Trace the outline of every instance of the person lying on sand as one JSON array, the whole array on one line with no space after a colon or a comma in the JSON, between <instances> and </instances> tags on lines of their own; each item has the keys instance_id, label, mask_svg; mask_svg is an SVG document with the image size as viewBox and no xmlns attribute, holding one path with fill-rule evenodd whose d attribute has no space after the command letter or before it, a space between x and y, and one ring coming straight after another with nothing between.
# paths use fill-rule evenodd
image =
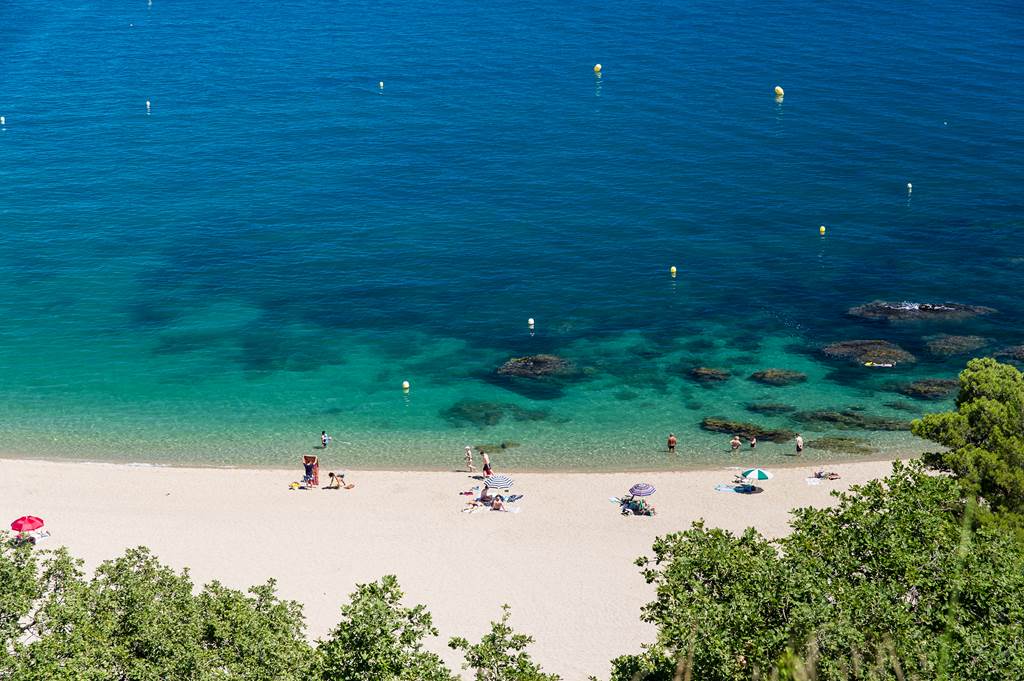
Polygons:
<instances>
[{"instance_id":1,"label":"person lying on sand","mask_svg":"<svg viewBox=\"0 0 1024 681\"><path fill-rule=\"evenodd\" d=\"M840 475L835 472L825 472L824 470L820 470L813 473L814 478L822 479L835 480L840 479Z\"/></svg>"}]
</instances>

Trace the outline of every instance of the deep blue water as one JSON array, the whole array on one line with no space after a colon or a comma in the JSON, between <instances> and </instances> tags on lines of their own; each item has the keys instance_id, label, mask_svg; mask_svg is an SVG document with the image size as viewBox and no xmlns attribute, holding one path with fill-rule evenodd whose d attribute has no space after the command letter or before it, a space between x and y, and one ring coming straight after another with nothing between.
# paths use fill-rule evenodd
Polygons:
<instances>
[{"instance_id":1,"label":"deep blue water","mask_svg":"<svg viewBox=\"0 0 1024 681\"><path fill-rule=\"evenodd\" d=\"M0 169L0 431L8 453L260 464L289 461L327 427L344 446L348 464L448 466L465 443L521 442L508 465L650 467L725 459L721 437L698 430L700 419L713 414L799 428L785 419L756 417L743 408L750 401L783 401L804 409L861 406L890 417L948 405L908 402L907 412L891 409L893 379L953 376L969 356L931 357L922 338L942 332L984 336L987 353L1024 342L1022 218L1024 175L1024 13L1018 3L777 3L760 8L744 3L383 3L276 2L262 4L155 1L0 7ZM885 325L847 317L846 308L875 299L989 304L1000 313L957 325ZM883 375L826 362L814 351L825 342L883 337L919 355L918 364ZM568 386L508 386L492 375L504 358L536 352L564 354L585 370L585 378ZM445 410L461 400L515 405L547 416L467 427ZM764 389L742 377L767 365L800 369L811 378L799 387ZM684 364L730 368L738 377L718 388L698 387L678 374ZM669 429L682 434L686 457L670 461L656 451ZM856 433L888 447L914 447L889 433Z\"/></svg>"}]
</instances>

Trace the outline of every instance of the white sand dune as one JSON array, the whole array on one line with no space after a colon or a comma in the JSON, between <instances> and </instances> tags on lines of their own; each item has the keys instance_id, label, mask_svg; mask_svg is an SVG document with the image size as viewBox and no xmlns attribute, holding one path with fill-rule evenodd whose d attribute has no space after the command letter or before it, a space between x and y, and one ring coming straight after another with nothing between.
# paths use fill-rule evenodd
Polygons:
<instances>
[{"instance_id":1,"label":"white sand dune","mask_svg":"<svg viewBox=\"0 0 1024 681\"><path fill-rule=\"evenodd\" d=\"M337 621L337 609L356 584L396 573L409 603L426 603L442 635L430 644L457 670L461 660L444 645L450 635L479 638L505 602L512 606L514 627L537 638L532 652L545 669L571 680L607 675L611 658L635 651L654 637L654 629L640 621L640 608L653 596L632 561L649 551L655 536L686 528L696 519L737 532L750 525L771 536L784 535L791 507L832 504L829 492L888 474L890 463L876 461L830 465L843 479L810 487L804 482L812 467L775 468L761 495L716 493L715 484L729 481L733 472L728 469L666 473L507 473L516 479L514 492L524 494L517 515L497 512L461 513L467 498L457 493L480 483L461 472L348 472L357 487L347 491L290 491L287 487L302 471L167 468L0 459L0 521L6 523L23 514L41 515L52 533L49 546L65 545L90 568L132 546L147 545L165 562L177 568L189 567L197 583L218 579L238 589L276 577L281 595L304 602L310 636L323 637ZM608 498L620 494L636 481L649 481L659 489L652 501L659 514L654 518L622 517Z\"/></svg>"}]
</instances>

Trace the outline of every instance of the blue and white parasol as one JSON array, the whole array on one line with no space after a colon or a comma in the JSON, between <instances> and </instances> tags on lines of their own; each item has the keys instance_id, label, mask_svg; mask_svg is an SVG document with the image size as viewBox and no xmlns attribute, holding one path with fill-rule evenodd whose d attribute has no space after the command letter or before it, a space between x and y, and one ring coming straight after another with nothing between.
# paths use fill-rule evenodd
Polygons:
<instances>
[{"instance_id":1,"label":"blue and white parasol","mask_svg":"<svg viewBox=\"0 0 1024 681\"><path fill-rule=\"evenodd\" d=\"M484 485L489 488L494 489L505 489L510 488L513 484L513 480L509 477L505 475L494 475L484 479Z\"/></svg>"}]
</instances>

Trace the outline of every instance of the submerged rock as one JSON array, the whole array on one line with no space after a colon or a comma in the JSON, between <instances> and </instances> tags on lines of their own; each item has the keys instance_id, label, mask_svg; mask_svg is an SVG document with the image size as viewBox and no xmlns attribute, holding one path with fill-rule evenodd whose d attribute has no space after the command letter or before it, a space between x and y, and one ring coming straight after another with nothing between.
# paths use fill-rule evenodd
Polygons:
<instances>
[{"instance_id":1,"label":"submerged rock","mask_svg":"<svg viewBox=\"0 0 1024 681\"><path fill-rule=\"evenodd\" d=\"M930 303L896 302L876 300L866 304L848 309L848 314L858 317L875 320L896 321L956 321L997 312L993 308L982 306L967 305L956 303Z\"/></svg>"},{"instance_id":2,"label":"submerged rock","mask_svg":"<svg viewBox=\"0 0 1024 681\"><path fill-rule=\"evenodd\" d=\"M441 416L453 424L459 426L468 426L483 427L496 425L507 417L511 418L517 421L534 421L548 419L550 412L543 410L526 409L514 404L484 401L468 400L461 400L450 407L440 412Z\"/></svg>"},{"instance_id":3,"label":"submerged rock","mask_svg":"<svg viewBox=\"0 0 1024 681\"><path fill-rule=\"evenodd\" d=\"M883 340L871 339L869 340L850 340L833 343L822 348L822 352L829 358L851 360L861 364L869 362L879 364L915 363L917 358L896 344Z\"/></svg>"},{"instance_id":4,"label":"submerged rock","mask_svg":"<svg viewBox=\"0 0 1024 681\"><path fill-rule=\"evenodd\" d=\"M862 438L835 436L823 437L808 441L806 445L808 449L821 450L836 453L861 454L866 455L877 453L878 450L868 441Z\"/></svg>"},{"instance_id":5,"label":"submerged rock","mask_svg":"<svg viewBox=\"0 0 1024 681\"><path fill-rule=\"evenodd\" d=\"M707 417L701 421L701 427L708 431L740 436L746 438L755 437L759 440L778 442L786 442L793 439L797 433L784 429L772 429L745 422L732 421L719 417Z\"/></svg>"},{"instance_id":6,"label":"submerged rock","mask_svg":"<svg viewBox=\"0 0 1024 681\"><path fill-rule=\"evenodd\" d=\"M749 380L755 381L764 384L779 387L787 386L807 381L807 375L800 372L790 370L774 368L770 368L753 373L749 376Z\"/></svg>"},{"instance_id":7,"label":"submerged rock","mask_svg":"<svg viewBox=\"0 0 1024 681\"><path fill-rule=\"evenodd\" d=\"M842 429L879 430L888 431L901 431L910 429L910 423L902 420L876 416L865 414L847 409L842 411L821 410L798 412L793 417L807 426L832 427Z\"/></svg>"},{"instance_id":8,"label":"submerged rock","mask_svg":"<svg viewBox=\"0 0 1024 681\"><path fill-rule=\"evenodd\" d=\"M939 334L925 338L927 348L930 353L939 356L949 356L969 353L984 347L989 343L988 339L978 336L963 336L943 334Z\"/></svg>"},{"instance_id":9,"label":"submerged rock","mask_svg":"<svg viewBox=\"0 0 1024 681\"><path fill-rule=\"evenodd\" d=\"M639 393L628 390L623 389L618 391L614 395L615 399L622 401L631 401L636 399L640 397Z\"/></svg>"},{"instance_id":10,"label":"submerged rock","mask_svg":"<svg viewBox=\"0 0 1024 681\"><path fill-rule=\"evenodd\" d=\"M958 390L959 386L959 381L955 379L945 379L932 378L928 379L924 379L900 385L898 389L900 393L916 399L933 400L940 400L948 397Z\"/></svg>"},{"instance_id":11,"label":"submerged rock","mask_svg":"<svg viewBox=\"0 0 1024 681\"><path fill-rule=\"evenodd\" d=\"M730 372L726 370L706 367L695 367L689 370L688 376L693 380L706 385L719 383L728 380L731 376Z\"/></svg>"},{"instance_id":12,"label":"submerged rock","mask_svg":"<svg viewBox=\"0 0 1024 681\"><path fill-rule=\"evenodd\" d=\"M920 413L920 409L912 403L900 401L893 401L884 403L885 406L891 409L914 413Z\"/></svg>"},{"instance_id":13,"label":"submerged rock","mask_svg":"<svg viewBox=\"0 0 1024 681\"><path fill-rule=\"evenodd\" d=\"M748 411L764 415L780 415L797 411L795 406L782 403L751 403L744 406Z\"/></svg>"},{"instance_id":14,"label":"submerged rock","mask_svg":"<svg viewBox=\"0 0 1024 681\"><path fill-rule=\"evenodd\" d=\"M492 453L503 450L506 450L520 446L520 443L513 441L502 441L501 443L495 444L488 444L476 445L475 448L478 452L485 452Z\"/></svg>"},{"instance_id":15,"label":"submerged rock","mask_svg":"<svg viewBox=\"0 0 1024 681\"><path fill-rule=\"evenodd\" d=\"M1002 358L1010 359L1011 361L1024 362L1024 345L1020 345L1016 346L1010 346L1003 349L996 353L996 356Z\"/></svg>"},{"instance_id":16,"label":"submerged rock","mask_svg":"<svg viewBox=\"0 0 1024 681\"><path fill-rule=\"evenodd\" d=\"M569 376L576 373L572 364L567 360L555 355L540 354L530 356L511 358L498 368L497 373L504 376L512 376L526 378L535 378L551 376Z\"/></svg>"}]
</instances>

